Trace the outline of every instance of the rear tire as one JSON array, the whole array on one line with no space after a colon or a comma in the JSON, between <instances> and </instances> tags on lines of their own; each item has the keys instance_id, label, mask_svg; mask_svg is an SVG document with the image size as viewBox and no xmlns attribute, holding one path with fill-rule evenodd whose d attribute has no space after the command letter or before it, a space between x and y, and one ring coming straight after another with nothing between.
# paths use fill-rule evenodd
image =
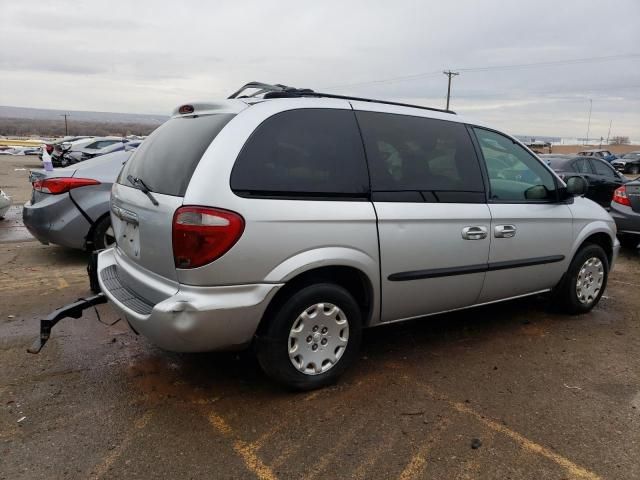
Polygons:
<instances>
[{"instance_id":1,"label":"rear tire","mask_svg":"<svg viewBox=\"0 0 640 480\"><path fill-rule=\"evenodd\" d=\"M337 285L326 283L309 285L294 293L265 318L266 325L256 339L256 354L263 371L270 377L288 388L296 390L312 390L334 383L356 359L361 341L362 315L358 304L347 290Z\"/></svg>"},{"instance_id":2,"label":"rear tire","mask_svg":"<svg viewBox=\"0 0 640 480\"><path fill-rule=\"evenodd\" d=\"M587 244L576 253L561 283L554 292L555 302L564 312L575 315L589 312L599 301L606 287L609 269L609 263L606 253L599 245Z\"/></svg>"},{"instance_id":3,"label":"rear tire","mask_svg":"<svg viewBox=\"0 0 640 480\"><path fill-rule=\"evenodd\" d=\"M622 247L630 249L636 249L640 241L640 235L619 235L618 238Z\"/></svg>"},{"instance_id":4,"label":"rear tire","mask_svg":"<svg viewBox=\"0 0 640 480\"><path fill-rule=\"evenodd\" d=\"M92 250L101 250L107 248L109 248L115 244L115 239L112 228L110 216L106 215L95 224L92 236Z\"/></svg>"}]
</instances>

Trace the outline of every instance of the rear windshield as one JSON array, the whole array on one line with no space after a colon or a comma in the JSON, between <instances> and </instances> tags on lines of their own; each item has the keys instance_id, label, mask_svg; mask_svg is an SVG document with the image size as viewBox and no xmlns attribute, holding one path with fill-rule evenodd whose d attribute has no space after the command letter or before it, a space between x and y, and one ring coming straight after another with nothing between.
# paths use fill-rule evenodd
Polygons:
<instances>
[{"instance_id":1,"label":"rear windshield","mask_svg":"<svg viewBox=\"0 0 640 480\"><path fill-rule=\"evenodd\" d=\"M174 196L184 196L191 177L202 156L212 141L227 123L233 118L234 114L216 114L212 115L189 117L180 117L171 119L158 128L146 139L142 143L123 168L118 179L118 183L130 185L126 178L130 175L141 179L151 191Z\"/></svg>"}]
</instances>

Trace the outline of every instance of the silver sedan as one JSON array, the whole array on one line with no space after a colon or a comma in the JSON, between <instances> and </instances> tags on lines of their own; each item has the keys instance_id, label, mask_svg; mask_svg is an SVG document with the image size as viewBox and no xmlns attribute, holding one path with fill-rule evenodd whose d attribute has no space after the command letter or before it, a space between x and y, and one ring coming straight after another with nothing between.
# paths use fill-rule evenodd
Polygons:
<instances>
[{"instance_id":1,"label":"silver sedan","mask_svg":"<svg viewBox=\"0 0 640 480\"><path fill-rule=\"evenodd\" d=\"M99 250L113 245L114 239L109 212L109 203L111 188L124 164L132 153L131 151L120 151L92 159L69 167L56 169L52 171L32 170L30 177L33 187L31 200L23 206L23 221L30 233L45 245L51 243L77 249Z\"/></svg>"}]
</instances>

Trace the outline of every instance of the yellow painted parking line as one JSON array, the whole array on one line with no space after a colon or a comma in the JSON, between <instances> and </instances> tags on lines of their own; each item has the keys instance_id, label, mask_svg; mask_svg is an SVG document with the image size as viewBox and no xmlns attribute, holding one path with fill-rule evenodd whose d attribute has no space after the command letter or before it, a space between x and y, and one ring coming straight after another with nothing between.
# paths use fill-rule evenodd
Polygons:
<instances>
[{"instance_id":1,"label":"yellow painted parking line","mask_svg":"<svg viewBox=\"0 0 640 480\"><path fill-rule=\"evenodd\" d=\"M219 433L233 441L233 449L240 457L248 470L252 472L259 480L276 480L278 476L257 456L256 451L258 447L256 444L239 439L229 424L220 416L214 412L209 412L208 419L211 424Z\"/></svg>"},{"instance_id":2,"label":"yellow painted parking line","mask_svg":"<svg viewBox=\"0 0 640 480\"><path fill-rule=\"evenodd\" d=\"M451 404L457 411L471 415L490 428L509 437L518 443L523 449L547 458L564 468L571 477L577 479L598 480L601 478L596 474L541 445L527 438L521 434L508 428L503 425L476 412L464 403L455 402Z\"/></svg>"},{"instance_id":3,"label":"yellow painted parking line","mask_svg":"<svg viewBox=\"0 0 640 480\"><path fill-rule=\"evenodd\" d=\"M386 442L378 442L375 447L368 449L366 456L357 466L350 477L353 480L364 480L370 477L369 472L379 458L380 459L383 454L390 449L390 444Z\"/></svg>"},{"instance_id":4,"label":"yellow painted parking line","mask_svg":"<svg viewBox=\"0 0 640 480\"><path fill-rule=\"evenodd\" d=\"M97 480L103 478L108 472L110 468L122 455L128 447L136 433L146 427L153 415L153 411L149 410L134 422L134 428L130 431L127 434L118 446L118 447L111 451L109 455L103 459L102 463L97 466L90 477L93 480Z\"/></svg>"},{"instance_id":5,"label":"yellow painted parking line","mask_svg":"<svg viewBox=\"0 0 640 480\"><path fill-rule=\"evenodd\" d=\"M430 386L411 378L411 383L416 386L420 387L423 391L433 398L444 402L457 411L471 416L489 428L510 438L527 451L545 457L564 469L572 479L601 480L601 477L587 469L575 463L563 456L529 439L523 435L475 411L468 405L464 403L452 401L442 394L438 393ZM408 379L406 375L403 378Z\"/></svg>"},{"instance_id":6,"label":"yellow painted parking line","mask_svg":"<svg viewBox=\"0 0 640 480\"><path fill-rule=\"evenodd\" d=\"M421 445L416 453L412 457L399 476L399 480L410 480L419 478L423 478L423 474L427 464L427 460L429 452L437 442L450 422L450 420L445 417L436 424L434 433Z\"/></svg>"}]
</instances>

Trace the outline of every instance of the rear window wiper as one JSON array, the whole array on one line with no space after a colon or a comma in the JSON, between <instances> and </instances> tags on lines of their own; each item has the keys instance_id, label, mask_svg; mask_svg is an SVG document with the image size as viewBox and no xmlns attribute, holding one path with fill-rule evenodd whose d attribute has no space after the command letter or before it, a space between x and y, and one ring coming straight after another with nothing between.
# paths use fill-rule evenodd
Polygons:
<instances>
[{"instance_id":1,"label":"rear window wiper","mask_svg":"<svg viewBox=\"0 0 640 480\"><path fill-rule=\"evenodd\" d=\"M156 207L160 204L153 195L148 187L143 180L137 177L131 175L127 175L127 180L134 186L143 192L151 201Z\"/></svg>"}]
</instances>

